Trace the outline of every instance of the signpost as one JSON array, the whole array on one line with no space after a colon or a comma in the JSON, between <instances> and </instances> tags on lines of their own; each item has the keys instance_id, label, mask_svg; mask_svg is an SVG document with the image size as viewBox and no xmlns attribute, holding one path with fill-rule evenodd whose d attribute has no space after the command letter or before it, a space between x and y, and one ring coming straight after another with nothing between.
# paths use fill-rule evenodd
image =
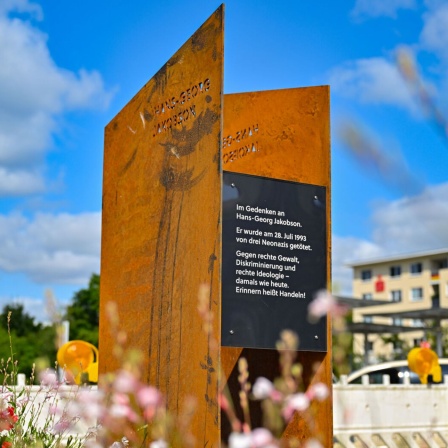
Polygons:
<instances>
[{"instance_id":1,"label":"signpost","mask_svg":"<svg viewBox=\"0 0 448 448\"><path fill-rule=\"evenodd\" d=\"M223 9L222 5L106 127L105 137L100 324L100 374L120 367L113 356L114 337L108 333L107 310L108 302L115 302L130 346L138 348L145 354L144 374L146 380L164 391L170 412L179 413L186 396L196 396L198 404L191 428L199 446L218 446L229 428L218 407L219 375L220 367L233 395L238 396L237 365L240 356L247 357L252 380L262 375L272 379L278 375L278 356L274 346L280 331L287 328L296 331L300 340L298 359L303 364L305 386L320 381L331 387L331 339L328 321L312 326L307 320L307 307L316 291L326 287L330 280L330 211L329 92L327 87L318 87L223 95ZM283 435L306 439L317 428L326 447L332 444L332 413L330 401L321 403L313 428L296 416ZM203 323L197 311L198 289L203 282L209 285L208 310L216 318L211 335L202 331ZM254 427L261 423L254 414Z\"/></svg>"},{"instance_id":2,"label":"signpost","mask_svg":"<svg viewBox=\"0 0 448 448\"><path fill-rule=\"evenodd\" d=\"M222 276L222 346L275 349L281 330L290 329L300 336L300 350L327 351L325 319L311 325L307 318L307 308L315 293L326 288L326 192L324 187L233 173L223 172L223 253Z\"/></svg>"}]
</instances>

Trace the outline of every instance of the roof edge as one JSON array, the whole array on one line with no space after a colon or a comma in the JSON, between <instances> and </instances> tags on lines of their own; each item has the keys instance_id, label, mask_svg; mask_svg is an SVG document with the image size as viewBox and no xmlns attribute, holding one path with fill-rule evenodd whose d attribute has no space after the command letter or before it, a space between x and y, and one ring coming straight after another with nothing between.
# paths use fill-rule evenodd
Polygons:
<instances>
[{"instance_id":1,"label":"roof edge","mask_svg":"<svg viewBox=\"0 0 448 448\"><path fill-rule=\"evenodd\" d=\"M354 267L358 267L375 264L379 264L387 262L404 260L429 256L446 254L448 257L448 248L441 249L425 251L403 254L397 254L388 256L362 260L346 263L346 266L354 268Z\"/></svg>"}]
</instances>

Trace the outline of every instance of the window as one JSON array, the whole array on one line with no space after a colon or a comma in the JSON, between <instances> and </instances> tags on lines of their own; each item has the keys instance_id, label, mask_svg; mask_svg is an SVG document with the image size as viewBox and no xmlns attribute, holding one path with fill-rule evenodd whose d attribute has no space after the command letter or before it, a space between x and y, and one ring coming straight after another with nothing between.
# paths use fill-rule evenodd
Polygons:
<instances>
[{"instance_id":1,"label":"window","mask_svg":"<svg viewBox=\"0 0 448 448\"><path fill-rule=\"evenodd\" d=\"M391 301L394 302L401 302L402 300L402 291L400 290L392 290L391 293Z\"/></svg>"},{"instance_id":2,"label":"window","mask_svg":"<svg viewBox=\"0 0 448 448\"><path fill-rule=\"evenodd\" d=\"M370 316L363 316L363 322L366 323L372 323L372 317Z\"/></svg>"},{"instance_id":3,"label":"window","mask_svg":"<svg viewBox=\"0 0 448 448\"><path fill-rule=\"evenodd\" d=\"M372 276L372 271L370 270L362 270L361 273L361 278L363 281L367 281L371 280Z\"/></svg>"},{"instance_id":4,"label":"window","mask_svg":"<svg viewBox=\"0 0 448 448\"><path fill-rule=\"evenodd\" d=\"M363 294L362 295L362 299L365 300L372 300L373 298L372 293L365 293Z\"/></svg>"},{"instance_id":5,"label":"window","mask_svg":"<svg viewBox=\"0 0 448 448\"><path fill-rule=\"evenodd\" d=\"M411 291L411 301L419 301L423 300L423 288L419 287L420 288L412 288Z\"/></svg>"},{"instance_id":6,"label":"window","mask_svg":"<svg viewBox=\"0 0 448 448\"><path fill-rule=\"evenodd\" d=\"M422 319L413 319L412 322L412 326L415 327L423 327L424 325L424 323Z\"/></svg>"},{"instance_id":7,"label":"window","mask_svg":"<svg viewBox=\"0 0 448 448\"><path fill-rule=\"evenodd\" d=\"M415 262L417 263L412 263L410 267L410 271L412 275L418 275L422 273L422 263L420 262Z\"/></svg>"},{"instance_id":8,"label":"window","mask_svg":"<svg viewBox=\"0 0 448 448\"><path fill-rule=\"evenodd\" d=\"M400 318L393 318L393 320L392 325L395 326L402 326L402 319Z\"/></svg>"},{"instance_id":9,"label":"window","mask_svg":"<svg viewBox=\"0 0 448 448\"><path fill-rule=\"evenodd\" d=\"M390 276L393 277L397 277L401 275L401 266L391 266L390 269Z\"/></svg>"}]
</instances>

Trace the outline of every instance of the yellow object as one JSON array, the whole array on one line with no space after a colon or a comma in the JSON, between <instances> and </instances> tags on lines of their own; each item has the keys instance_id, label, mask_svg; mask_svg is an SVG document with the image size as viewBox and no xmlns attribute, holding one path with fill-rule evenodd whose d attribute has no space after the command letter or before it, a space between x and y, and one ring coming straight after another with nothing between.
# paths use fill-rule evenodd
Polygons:
<instances>
[{"instance_id":1,"label":"yellow object","mask_svg":"<svg viewBox=\"0 0 448 448\"><path fill-rule=\"evenodd\" d=\"M427 384L428 379L428 375L432 375L434 382L441 382L442 378L442 373L437 354L428 347L424 346L417 348L413 348L408 354L407 360L409 368L418 375L422 384Z\"/></svg>"},{"instance_id":2,"label":"yellow object","mask_svg":"<svg viewBox=\"0 0 448 448\"><path fill-rule=\"evenodd\" d=\"M59 348L57 355L57 361L59 365L67 370L73 377L76 384L81 384L82 380L82 374L87 373L89 382L98 382L98 349L90 343L80 340L74 340L66 343Z\"/></svg>"}]
</instances>

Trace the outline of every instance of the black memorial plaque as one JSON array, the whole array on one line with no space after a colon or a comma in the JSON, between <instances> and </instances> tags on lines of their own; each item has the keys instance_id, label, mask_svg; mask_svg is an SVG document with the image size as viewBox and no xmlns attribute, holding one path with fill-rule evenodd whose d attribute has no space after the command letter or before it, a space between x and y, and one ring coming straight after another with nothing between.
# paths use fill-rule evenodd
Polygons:
<instances>
[{"instance_id":1,"label":"black memorial plaque","mask_svg":"<svg viewBox=\"0 0 448 448\"><path fill-rule=\"evenodd\" d=\"M223 234L222 299L222 346L268 349L274 349L283 329L293 330L299 337L299 350L310 351L326 351L326 319L322 319L317 323L309 323L308 318L308 306L318 291L326 288L327 274L326 213L326 187L277 180L248 175L223 172Z\"/></svg>"}]
</instances>

